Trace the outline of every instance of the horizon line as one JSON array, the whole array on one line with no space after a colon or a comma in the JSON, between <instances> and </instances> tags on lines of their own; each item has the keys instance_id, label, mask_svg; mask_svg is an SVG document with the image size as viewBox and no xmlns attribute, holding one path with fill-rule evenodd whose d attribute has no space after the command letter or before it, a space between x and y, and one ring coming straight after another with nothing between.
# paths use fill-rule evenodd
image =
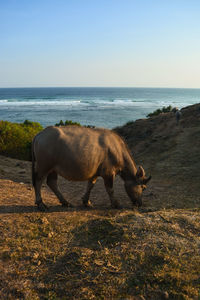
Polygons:
<instances>
[{"instance_id":1,"label":"horizon line","mask_svg":"<svg viewBox=\"0 0 200 300\"><path fill-rule=\"evenodd\" d=\"M145 89L200 89L200 86L199 88L195 87L161 87L143 86L139 87L135 86L19 86L13 86L11 87L0 87L0 89L17 89L24 88L22 89L37 88L114 88L118 89L123 88L128 88Z\"/></svg>"}]
</instances>

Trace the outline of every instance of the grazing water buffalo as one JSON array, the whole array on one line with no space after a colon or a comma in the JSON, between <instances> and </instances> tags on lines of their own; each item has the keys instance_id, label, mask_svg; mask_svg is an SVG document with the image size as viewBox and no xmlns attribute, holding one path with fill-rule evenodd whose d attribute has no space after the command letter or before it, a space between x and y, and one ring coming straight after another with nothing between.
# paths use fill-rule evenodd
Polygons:
<instances>
[{"instance_id":1,"label":"grazing water buffalo","mask_svg":"<svg viewBox=\"0 0 200 300\"><path fill-rule=\"evenodd\" d=\"M52 190L58 198L61 204L65 206L69 205L57 187L57 176L60 175L65 178L72 181L88 181L87 189L82 199L84 207L90 206L89 197L91 191L96 181L98 176L102 177L113 208L119 207L117 200L114 198L113 181L118 173L124 181L125 189L133 204L140 206L142 205L142 192L146 184L152 177L146 178L144 170L141 166L137 169L134 161L126 144L117 134L110 130L98 128L92 129L73 125L64 127L48 127L35 136L32 145L32 180L36 198L35 202L40 210L45 210L46 206L42 201L41 194L41 188L43 180L47 177L47 184Z\"/></svg>"}]
</instances>

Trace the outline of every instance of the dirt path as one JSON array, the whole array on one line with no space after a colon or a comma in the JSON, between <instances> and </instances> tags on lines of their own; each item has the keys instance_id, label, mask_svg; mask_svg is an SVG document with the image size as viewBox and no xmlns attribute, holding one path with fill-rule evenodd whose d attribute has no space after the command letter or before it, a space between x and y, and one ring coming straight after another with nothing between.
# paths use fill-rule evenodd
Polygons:
<instances>
[{"instance_id":1,"label":"dirt path","mask_svg":"<svg viewBox=\"0 0 200 300\"><path fill-rule=\"evenodd\" d=\"M25 212L35 210L33 206L34 204L34 192L31 183L31 163L8 158L0 156L0 204L1 202L0 213L12 211L12 210L20 212L24 211ZM87 182L70 182L60 177L59 178L59 186L65 198L74 205L79 207L82 205L81 198L86 188ZM104 187L103 178L99 178L91 194L91 201L95 207L109 207L110 205L109 199ZM116 197L124 207L131 207L131 204L125 192L122 180L118 177L115 181L114 185ZM48 206L58 206L59 204L57 199L48 187L44 183L42 190L43 199ZM149 189L149 191L145 193L144 200L144 205L147 206L148 198L152 196L152 189Z\"/></svg>"},{"instance_id":2,"label":"dirt path","mask_svg":"<svg viewBox=\"0 0 200 300\"><path fill-rule=\"evenodd\" d=\"M36 210L34 203L34 192L31 183L31 163L29 162L21 161L0 156L0 213L24 212L35 212ZM184 195L179 193L183 186L177 184L175 189L173 189L170 182L166 182L153 178L147 189L143 194L143 204L142 211L150 211L159 210L165 208L182 208L186 207L190 208L194 208L195 199L191 195L192 199L184 200L189 195ZM59 178L59 187L67 201L73 204L76 208L81 207L82 203L81 198L86 188L87 182L70 182L60 177ZM90 200L96 208L102 207L109 208L110 204L108 196L105 190L102 178L99 178L91 194ZM50 211L64 211L67 210L60 206L59 202L55 196L48 187L44 183L42 190L43 201L50 207ZM114 186L115 194L121 205L125 208L132 208L131 203L124 189L123 181L118 176L115 180Z\"/></svg>"},{"instance_id":3,"label":"dirt path","mask_svg":"<svg viewBox=\"0 0 200 300\"><path fill-rule=\"evenodd\" d=\"M120 128L116 131L124 137L133 153L137 165L143 165L148 175L152 173L152 179L148 185L148 189L144 192L143 199L143 210L159 210L165 208L198 208L200 204L200 171L200 154L199 150L200 146L200 141L199 137L200 131L200 104L188 107L182 110L182 117L178 126L176 126L174 114L170 113L162 114L154 118L138 120ZM26 161L21 161L0 156L0 178L1 182L0 193L0 211L11 202L17 205L34 205L34 194L31 185L31 163ZM65 198L75 206L81 206L81 198L86 188L86 182L69 182L59 177L59 186ZM109 207L110 205L101 177L99 178L91 194L91 200L95 207ZM123 207L131 208L131 204L125 192L123 182L117 176L114 186L116 196ZM56 198L45 185L43 189L43 198L47 205L55 206L59 204Z\"/></svg>"},{"instance_id":4,"label":"dirt path","mask_svg":"<svg viewBox=\"0 0 200 300\"><path fill-rule=\"evenodd\" d=\"M35 211L34 200L34 192L31 183L31 163L26 161L20 161L15 159L11 159L0 155L0 213L9 212L20 212ZM86 188L87 182L70 182L60 177L59 178L59 186L65 198L76 207L80 207L82 204L81 198ZM159 209L166 206L164 202L159 202L159 193L164 193L166 188L164 184L156 184L154 179L147 189L143 194L143 209L146 210ZM110 204L108 196L106 192L102 178L99 178L91 194L90 199L94 206L95 207L105 207L109 208ZM123 182L119 176L115 180L114 186L115 194L121 205L125 208L132 208L132 205L125 191ZM51 210L65 210L60 205L57 199L45 183L42 189L42 194L44 202L49 206L51 206ZM56 208L52 207L56 206Z\"/></svg>"}]
</instances>

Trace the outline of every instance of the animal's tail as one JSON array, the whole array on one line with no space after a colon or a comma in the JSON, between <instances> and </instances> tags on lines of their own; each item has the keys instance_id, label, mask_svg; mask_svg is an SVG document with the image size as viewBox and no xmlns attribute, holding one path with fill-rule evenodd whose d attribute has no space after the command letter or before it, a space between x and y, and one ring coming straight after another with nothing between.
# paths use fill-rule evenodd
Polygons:
<instances>
[{"instance_id":1,"label":"animal's tail","mask_svg":"<svg viewBox=\"0 0 200 300\"><path fill-rule=\"evenodd\" d=\"M36 159L35 161L34 147L34 143L35 137L32 142L31 148L32 162L32 185L35 186L36 178L35 163Z\"/></svg>"}]
</instances>

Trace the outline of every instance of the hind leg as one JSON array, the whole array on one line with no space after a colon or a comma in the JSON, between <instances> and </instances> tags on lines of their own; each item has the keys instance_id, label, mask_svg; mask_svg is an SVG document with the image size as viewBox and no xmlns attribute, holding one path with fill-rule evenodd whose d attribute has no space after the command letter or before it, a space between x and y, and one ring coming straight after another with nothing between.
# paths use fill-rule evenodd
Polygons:
<instances>
[{"instance_id":1,"label":"hind leg","mask_svg":"<svg viewBox=\"0 0 200 300\"><path fill-rule=\"evenodd\" d=\"M34 189L35 191L35 203L38 207L39 210L44 211L48 208L43 202L42 200L41 193L41 189L44 178L44 177L37 176L39 175L36 172L35 177Z\"/></svg>"},{"instance_id":2,"label":"hind leg","mask_svg":"<svg viewBox=\"0 0 200 300\"><path fill-rule=\"evenodd\" d=\"M88 183L86 191L82 198L83 205L86 207L92 207L92 205L90 201L89 202L89 198L91 191L93 188L96 182L97 178L96 176L95 178L92 178L94 179L88 181Z\"/></svg>"},{"instance_id":3,"label":"hind leg","mask_svg":"<svg viewBox=\"0 0 200 300\"><path fill-rule=\"evenodd\" d=\"M110 199L111 203L111 207L114 208L120 208L120 206L117 200L114 196L114 192L113 185L114 176L111 175L111 176L104 177L103 180L104 178L104 183L105 187Z\"/></svg>"},{"instance_id":4,"label":"hind leg","mask_svg":"<svg viewBox=\"0 0 200 300\"><path fill-rule=\"evenodd\" d=\"M71 206L65 199L59 190L57 184L57 178L58 176L56 172L52 172L48 174L47 179L47 184L51 189L57 197L62 205L63 206L67 206L67 207Z\"/></svg>"}]
</instances>

